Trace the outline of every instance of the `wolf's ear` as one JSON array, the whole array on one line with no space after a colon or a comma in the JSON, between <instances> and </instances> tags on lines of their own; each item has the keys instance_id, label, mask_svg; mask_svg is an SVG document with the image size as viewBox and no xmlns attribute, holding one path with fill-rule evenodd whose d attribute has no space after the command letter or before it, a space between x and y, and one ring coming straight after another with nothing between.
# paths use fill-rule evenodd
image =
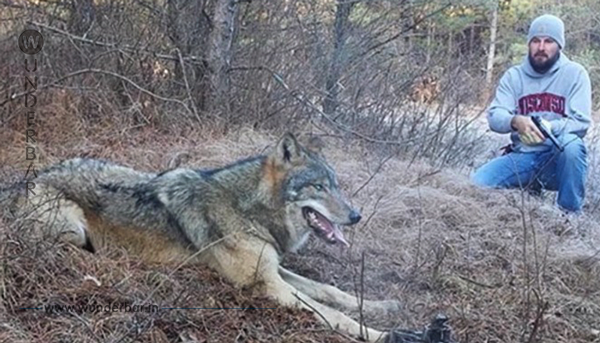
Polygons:
<instances>
[{"instance_id":1,"label":"wolf's ear","mask_svg":"<svg viewBox=\"0 0 600 343\"><path fill-rule=\"evenodd\" d=\"M276 159L285 163L290 163L298 160L302 158L304 154L297 140L293 134L288 132L280 139L274 152Z\"/></svg>"}]
</instances>

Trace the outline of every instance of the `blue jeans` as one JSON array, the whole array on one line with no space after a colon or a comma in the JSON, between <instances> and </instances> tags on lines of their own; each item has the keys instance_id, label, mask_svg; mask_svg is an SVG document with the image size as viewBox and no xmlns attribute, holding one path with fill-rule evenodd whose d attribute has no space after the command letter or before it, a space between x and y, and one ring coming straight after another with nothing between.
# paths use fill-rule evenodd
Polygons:
<instances>
[{"instance_id":1,"label":"blue jeans","mask_svg":"<svg viewBox=\"0 0 600 343\"><path fill-rule=\"evenodd\" d=\"M582 139L571 133L558 138L565 150L561 152L556 148L542 152L529 152L525 153L513 152L496 158L486 163L473 173L471 177L473 182L481 187L502 188L524 188L540 186L544 189L558 191L557 204L564 210L572 212L579 212L582 207L585 195L585 181L587 173L587 151Z\"/></svg>"}]
</instances>

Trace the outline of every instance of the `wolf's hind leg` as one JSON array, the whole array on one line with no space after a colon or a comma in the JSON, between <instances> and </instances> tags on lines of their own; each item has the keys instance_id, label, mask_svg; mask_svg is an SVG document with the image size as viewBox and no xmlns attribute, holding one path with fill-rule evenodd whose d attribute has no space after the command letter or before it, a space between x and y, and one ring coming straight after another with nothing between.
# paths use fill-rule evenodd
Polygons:
<instances>
[{"instance_id":1,"label":"wolf's hind leg","mask_svg":"<svg viewBox=\"0 0 600 343\"><path fill-rule=\"evenodd\" d=\"M33 224L34 234L46 238L56 238L93 252L93 248L87 234L88 224L83 211L75 202L67 199L57 191L50 188L40 189L26 200L22 213L26 222Z\"/></svg>"}]
</instances>

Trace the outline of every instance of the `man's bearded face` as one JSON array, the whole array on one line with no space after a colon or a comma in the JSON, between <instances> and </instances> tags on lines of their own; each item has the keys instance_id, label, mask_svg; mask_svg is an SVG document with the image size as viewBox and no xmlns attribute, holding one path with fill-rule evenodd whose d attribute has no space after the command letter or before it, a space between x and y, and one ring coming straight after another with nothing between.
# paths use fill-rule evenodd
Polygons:
<instances>
[{"instance_id":1,"label":"man's bearded face","mask_svg":"<svg viewBox=\"0 0 600 343\"><path fill-rule=\"evenodd\" d=\"M544 73L551 68L558 58L560 48L557 42L549 37L534 37L529 44L529 59L532 66L535 70L541 73Z\"/></svg>"}]
</instances>

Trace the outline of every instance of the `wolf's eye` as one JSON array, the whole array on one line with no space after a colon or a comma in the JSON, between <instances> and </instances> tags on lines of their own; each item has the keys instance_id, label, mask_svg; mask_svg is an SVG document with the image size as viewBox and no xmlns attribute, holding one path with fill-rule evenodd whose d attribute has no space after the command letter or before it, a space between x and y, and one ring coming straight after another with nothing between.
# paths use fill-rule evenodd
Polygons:
<instances>
[{"instance_id":1,"label":"wolf's eye","mask_svg":"<svg viewBox=\"0 0 600 343\"><path fill-rule=\"evenodd\" d=\"M312 186L318 191L322 191L324 188L324 186L320 184L313 184Z\"/></svg>"}]
</instances>

